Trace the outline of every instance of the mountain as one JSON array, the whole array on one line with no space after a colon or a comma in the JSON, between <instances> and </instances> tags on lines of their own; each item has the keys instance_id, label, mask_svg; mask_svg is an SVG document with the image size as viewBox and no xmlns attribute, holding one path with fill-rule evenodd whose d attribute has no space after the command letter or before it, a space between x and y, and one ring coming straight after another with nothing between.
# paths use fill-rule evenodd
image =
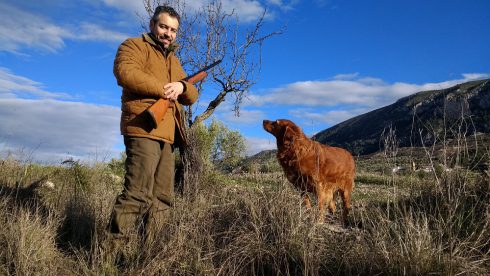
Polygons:
<instances>
[{"instance_id":1,"label":"mountain","mask_svg":"<svg viewBox=\"0 0 490 276\"><path fill-rule=\"evenodd\" d=\"M316 134L313 139L328 145L343 147L358 155L373 153L382 149L384 141L391 137L399 147L428 145L453 138L460 134L485 133L490 135L490 79L486 79L459 84L450 88L439 90L423 91L400 99L393 104L350 119Z\"/></svg>"}]
</instances>

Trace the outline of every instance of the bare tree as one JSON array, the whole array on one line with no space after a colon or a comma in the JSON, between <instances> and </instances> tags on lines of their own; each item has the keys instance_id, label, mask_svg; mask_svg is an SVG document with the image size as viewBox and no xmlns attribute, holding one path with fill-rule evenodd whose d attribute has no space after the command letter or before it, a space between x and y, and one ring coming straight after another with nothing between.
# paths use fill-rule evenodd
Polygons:
<instances>
[{"instance_id":1,"label":"bare tree","mask_svg":"<svg viewBox=\"0 0 490 276\"><path fill-rule=\"evenodd\" d=\"M210 117L218 106L223 102L228 94L234 95L234 113L239 116L240 105L243 99L258 79L261 67L261 48L264 41L275 35L282 34L281 30L263 34L263 26L267 11L263 12L253 24L247 23L251 28L244 30L235 11L225 12L221 0L209 0L201 7L190 6L183 0L143 0L149 19L157 5L169 5L178 11L181 16L181 23L178 36L179 47L177 53L185 70L189 73L195 72L200 68L220 59L224 60L209 72L208 80L213 81L208 87L216 88L216 95L203 112L194 117L194 113L197 109L192 106L187 108L187 118L190 126L203 121ZM203 93L204 81L199 84L198 90ZM146 25L149 20L140 16Z\"/></svg>"}]
</instances>

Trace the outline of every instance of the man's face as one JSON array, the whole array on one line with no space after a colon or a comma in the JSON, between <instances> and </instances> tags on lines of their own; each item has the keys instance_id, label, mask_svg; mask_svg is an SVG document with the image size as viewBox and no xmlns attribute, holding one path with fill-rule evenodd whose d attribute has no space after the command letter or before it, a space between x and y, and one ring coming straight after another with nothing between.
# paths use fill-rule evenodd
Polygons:
<instances>
[{"instance_id":1,"label":"man's face","mask_svg":"<svg viewBox=\"0 0 490 276\"><path fill-rule=\"evenodd\" d=\"M177 18L171 16L167 13L161 13L157 22L150 20L150 27L151 31L160 42L164 44L164 48L168 48L169 46L176 38L179 25Z\"/></svg>"}]
</instances>

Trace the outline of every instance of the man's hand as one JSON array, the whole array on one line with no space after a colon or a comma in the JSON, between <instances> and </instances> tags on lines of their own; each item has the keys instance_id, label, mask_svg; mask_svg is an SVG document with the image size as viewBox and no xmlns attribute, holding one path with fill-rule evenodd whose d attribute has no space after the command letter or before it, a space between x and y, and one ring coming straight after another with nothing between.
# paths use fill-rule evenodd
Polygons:
<instances>
[{"instance_id":1,"label":"man's hand","mask_svg":"<svg viewBox=\"0 0 490 276\"><path fill-rule=\"evenodd\" d=\"M165 91L164 93L164 97L167 99L173 100L177 100L178 96L183 93L184 89L184 85L180 82L171 82L173 83L169 83L164 86Z\"/></svg>"}]
</instances>

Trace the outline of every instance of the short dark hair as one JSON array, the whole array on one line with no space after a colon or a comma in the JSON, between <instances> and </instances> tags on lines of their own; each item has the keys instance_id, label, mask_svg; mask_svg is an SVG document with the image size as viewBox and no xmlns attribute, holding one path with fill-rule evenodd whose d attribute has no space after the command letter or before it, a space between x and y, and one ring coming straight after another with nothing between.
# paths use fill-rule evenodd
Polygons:
<instances>
[{"instance_id":1,"label":"short dark hair","mask_svg":"<svg viewBox=\"0 0 490 276\"><path fill-rule=\"evenodd\" d=\"M180 15L173 8L169 6L164 5L162 6L157 6L152 17L153 22L157 22L159 19L159 15L162 13L166 13L172 17L176 18L180 25Z\"/></svg>"}]
</instances>

